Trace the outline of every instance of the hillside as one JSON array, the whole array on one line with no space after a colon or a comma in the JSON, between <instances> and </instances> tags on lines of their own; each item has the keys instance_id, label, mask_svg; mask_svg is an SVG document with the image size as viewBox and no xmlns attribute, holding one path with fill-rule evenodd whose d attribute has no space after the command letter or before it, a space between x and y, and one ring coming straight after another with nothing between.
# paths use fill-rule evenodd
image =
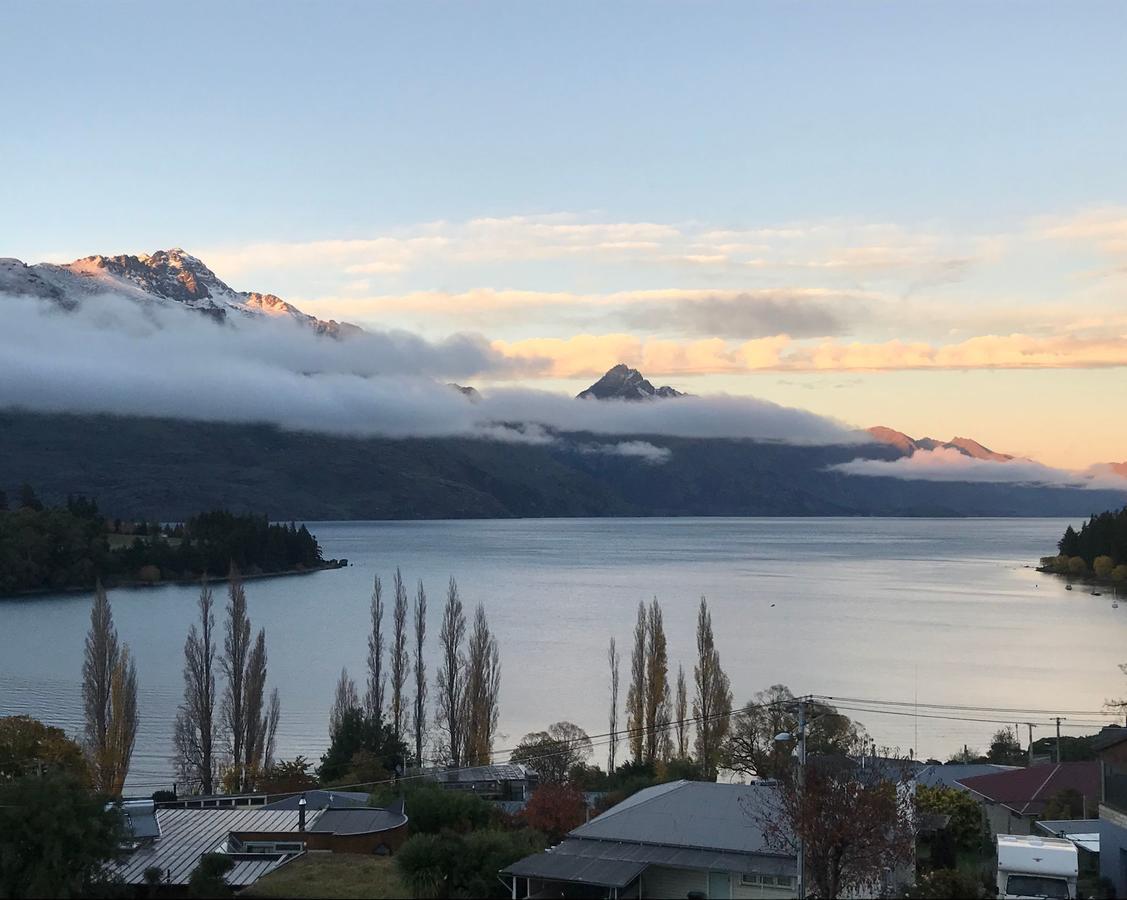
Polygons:
<instances>
[{"instance_id":1,"label":"hillside","mask_svg":"<svg viewBox=\"0 0 1127 900\"><path fill-rule=\"evenodd\" d=\"M220 507L262 513L279 520L722 515L1087 516L1094 510L1123 505L1123 495L1115 492L990 484L943 483L860 477L825 471L827 466L860 457L894 459L899 451L877 443L861 446L799 446L724 439L649 438L670 452L663 464L598 450L605 437L571 434L552 444L518 444L469 439L365 439L284 431L271 426L197 423L164 419L27 413L0 411L0 482L9 490L24 481L34 484L45 501L57 502L78 491L97 498L106 515L167 520L183 518L201 509Z\"/></svg>"}]
</instances>

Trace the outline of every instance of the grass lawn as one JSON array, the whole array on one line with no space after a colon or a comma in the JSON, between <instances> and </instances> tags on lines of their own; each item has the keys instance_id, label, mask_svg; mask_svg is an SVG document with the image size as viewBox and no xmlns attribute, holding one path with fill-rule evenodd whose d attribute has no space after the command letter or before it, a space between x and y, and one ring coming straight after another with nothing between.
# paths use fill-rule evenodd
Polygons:
<instances>
[{"instance_id":1,"label":"grass lawn","mask_svg":"<svg viewBox=\"0 0 1127 900\"><path fill-rule=\"evenodd\" d=\"M240 897L287 898L369 898L384 900L410 896L399 877L394 861L390 858L355 854L333 853L308 853L259 880L252 886L239 894Z\"/></svg>"}]
</instances>

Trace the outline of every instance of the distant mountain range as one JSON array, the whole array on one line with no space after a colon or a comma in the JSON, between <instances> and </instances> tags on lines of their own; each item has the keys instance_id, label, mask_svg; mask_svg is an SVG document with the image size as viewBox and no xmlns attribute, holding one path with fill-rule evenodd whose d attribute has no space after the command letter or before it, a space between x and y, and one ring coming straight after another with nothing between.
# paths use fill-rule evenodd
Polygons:
<instances>
[{"instance_id":1,"label":"distant mountain range","mask_svg":"<svg viewBox=\"0 0 1127 900\"><path fill-rule=\"evenodd\" d=\"M310 316L273 294L236 291L221 280L201 261L177 247L147 255L89 256L64 265L46 264L28 265L14 258L0 258L0 292L41 298L55 303L65 309L74 309L91 298L109 293L129 298L141 304L180 308L202 314L222 323L232 317L254 319L270 317L286 317L319 333L338 337L361 329L356 326Z\"/></svg>"},{"instance_id":2,"label":"distant mountain range","mask_svg":"<svg viewBox=\"0 0 1127 900\"><path fill-rule=\"evenodd\" d=\"M822 446L723 438L675 438L660 434L612 435L544 430L545 440L517 443L465 438L433 439L364 438L293 432L263 424L224 424L163 418L47 413L0 409L0 488L13 488L26 480L55 502L74 492L95 495L111 515L175 519L212 506L267 513L276 518L402 518L639 515L881 515L978 516L1081 515L1123 504L1123 492L999 483L959 483L851 475L834 468L857 459L890 462L924 451L946 448L975 459L1003 464L1014 459L968 438L917 439L883 426L869 429L870 442ZM110 293L131 299L139 306L183 310L229 325L283 318L324 337L344 340L362 330L351 324L316 319L274 295L233 290L195 256L174 248L140 256L90 256L65 265L26 265L18 260L0 258L0 293L33 296L70 311ZM579 395L577 402L677 403L687 395L669 385L656 386L635 368L619 363ZM471 403L484 402L476 388L452 384ZM1127 462L1108 465L1109 470L1127 476Z\"/></svg>"},{"instance_id":3,"label":"distant mountain range","mask_svg":"<svg viewBox=\"0 0 1127 900\"><path fill-rule=\"evenodd\" d=\"M930 451L942 448L954 450L971 458L999 462L1012 461L1013 456L991 450L975 440L968 438L956 437L949 441L940 441L927 437L915 439L899 431L883 426L875 426L866 430L878 441L897 448L905 455L909 456L920 450Z\"/></svg>"}]
</instances>

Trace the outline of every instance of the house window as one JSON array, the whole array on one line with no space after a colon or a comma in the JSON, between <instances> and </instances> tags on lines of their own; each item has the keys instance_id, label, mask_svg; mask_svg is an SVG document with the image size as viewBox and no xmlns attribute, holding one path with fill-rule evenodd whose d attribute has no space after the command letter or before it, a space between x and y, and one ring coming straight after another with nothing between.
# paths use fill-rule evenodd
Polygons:
<instances>
[{"instance_id":1,"label":"house window","mask_svg":"<svg viewBox=\"0 0 1127 900\"><path fill-rule=\"evenodd\" d=\"M794 886L795 879L789 876L748 873L741 876L741 886L789 888Z\"/></svg>"}]
</instances>

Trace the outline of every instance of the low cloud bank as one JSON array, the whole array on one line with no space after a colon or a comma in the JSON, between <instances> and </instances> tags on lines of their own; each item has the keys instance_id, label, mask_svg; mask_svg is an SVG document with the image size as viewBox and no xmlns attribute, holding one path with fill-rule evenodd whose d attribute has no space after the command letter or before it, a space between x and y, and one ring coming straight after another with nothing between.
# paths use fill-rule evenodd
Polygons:
<instances>
[{"instance_id":1,"label":"low cloud bank","mask_svg":"<svg viewBox=\"0 0 1127 900\"><path fill-rule=\"evenodd\" d=\"M565 395L529 390L489 390L475 403L443 382L485 375L515 377L528 362L503 358L479 336L463 335L432 343L409 333L369 333L339 341L320 337L288 321L250 321L222 327L198 314L138 304L115 296L89 298L78 311L67 313L33 298L0 296L0 405L40 411L155 416L222 422L266 422L290 429L365 436L410 437L458 436L537 443L554 440L549 431L584 431L599 434L743 438L799 444L860 443L868 438L831 419L751 398L717 397L648 403L580 401ZM614 452L634 456L654 455L627 442Z\"/></svg>"},{"instance_id":2,"label":"low cloud bank","mask_svg":"<svg viewBox=\"0 0 1127 900\"><path fill-rule=\"evenodd\" d=\"M1117 490L1127 491L1127 478L1118 475L1108 467L1094 467L1084 472L1075 472L1054 468L1026 459L1016 459L1003 462L971 458L951 448L938 448L934 450L919 450L909 456L889 461L885 460L857 459L830 467L831 470L853 475L947 482L995 483Z\"/></svg>"}]
</instances>

